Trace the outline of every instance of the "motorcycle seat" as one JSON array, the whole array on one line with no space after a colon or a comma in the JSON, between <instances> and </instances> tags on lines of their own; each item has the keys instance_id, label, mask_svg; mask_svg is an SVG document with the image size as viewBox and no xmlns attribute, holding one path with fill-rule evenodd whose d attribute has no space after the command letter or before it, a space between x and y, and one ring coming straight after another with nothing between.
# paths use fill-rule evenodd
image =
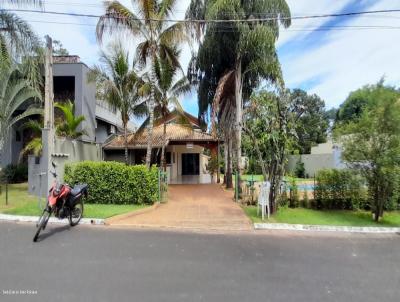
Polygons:
<instances>
[{"instance_id":1,"label":"motorcycle seat","mask_svg":"<svg viewBox=\"0 0 400 302\"><path fill-rule=\"evenodd\" d=\"M77 184L79 185L75 185L72 189L70 193L72 196L76 196L80 194L85 190L87 189L87 184Z\"/></svg>"}]
</instances>

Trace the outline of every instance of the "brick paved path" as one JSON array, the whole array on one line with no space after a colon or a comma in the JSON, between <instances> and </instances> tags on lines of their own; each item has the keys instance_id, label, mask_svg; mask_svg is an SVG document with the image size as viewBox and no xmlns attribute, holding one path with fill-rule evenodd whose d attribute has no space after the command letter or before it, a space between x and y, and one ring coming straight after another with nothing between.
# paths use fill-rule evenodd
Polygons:
<instances>
[{"instance_id":1,"label":"brick paved path","mask_svg":"<svg viewBox=\"0 0 400 302\"><path fill-rule=\"evenodd\" d=\"M235 203L232 198L232 192L226 192L217 184L211 185L169 185L168 202L148 212L133 216L123 215L111 218L107 222L112 225L159 227L188 228L214 230L252 230L251 223L238 204Z\"/></svg>"}]
</instances>

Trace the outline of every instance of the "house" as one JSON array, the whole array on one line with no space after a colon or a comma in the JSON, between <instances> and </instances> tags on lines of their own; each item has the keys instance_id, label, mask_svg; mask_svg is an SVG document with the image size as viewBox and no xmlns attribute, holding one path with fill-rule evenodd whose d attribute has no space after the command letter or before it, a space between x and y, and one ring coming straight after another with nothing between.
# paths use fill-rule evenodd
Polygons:
<instances>
[{"instance_id":1,"label":"house","mask_svg":"<svg viewBox=\"0 0 400 302\"><path fill-rule=\"evenodd\" d=\"M182 124L177 113L174 111L164 118L156 120L154 125L153 132L152 164L160 165L161 149L163 145L164 123L166 124L166 143L165 155L167 166L168 181L170 184L189 183L211 183L211 177L207 170L207 166L210 155L217 154L218 140L208 133L201 130L199 120L188 113L184 113L189 124ZM128 136L129 164L144 164L147 147L147 130L143 129L134 134ZM104 146L104 156L105 160L125 161L124 144L124 138L122 135L116 137Z\"/></svg>"},{"instance_id":2,"label":"house","mask_svg":"<svg viewBox=\"0 0 400 302\"><path fill-rule=\"evenodd\" d=\"M311 148L311 154L293 155L289 155L288 160L287 170L292 173L296 170L296 165L299 161L304 163L305 173L306 177L312 177L317 174L319 170L326 169L342 169L346 167L341 158L342 148L340 144L332 141L332 139L328 139L326 143L319 144Z\"/></svg>"},{"instance_id":3,"label":"house","mask_svg":"<svg viewBox=\"0 0 400 302\"><path fill-rule=\"evenodd\" d=\"M102 101L96 99L96 84L88 82L88 74L90 70L88 66L80 60L79 56L53 56L53 63L54 101L59 102L70 100L75 103L75 115L85 115L85 121L81 124L80 128L85 130L85 135L80 138L81 141L101 144L110 139L122 129L122 124L120 114L114 109ZM0 163L0 167L18 163L21 150L30 141L30 134L29 129L21 130L20 124L14 126L11 130L4 149L4 154ZM129 131L134 131L135 127L133 123L129 123L128 126ZM16 114L21 114L25 109L20 107Z\"/></svg>"}]
</instances>

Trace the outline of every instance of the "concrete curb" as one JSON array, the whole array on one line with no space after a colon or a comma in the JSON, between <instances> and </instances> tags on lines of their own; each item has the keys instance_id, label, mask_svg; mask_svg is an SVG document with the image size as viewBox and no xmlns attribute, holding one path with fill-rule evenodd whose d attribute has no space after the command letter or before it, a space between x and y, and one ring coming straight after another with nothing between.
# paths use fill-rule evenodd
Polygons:
<instances>
[{"instance_id":1,"label":"concrete curb","mask_svg":"<svg viewBox=\"0 0 400 302\"><path fill-rule=\"evenodd\" d=\"M114 225L114 222L117 221L124 219L125 219L139 215L152 211L159 207L162 203L158 202L157 202L152 205L148 207L123 214L118 215L105 219L104 224L109 225Z\"/></svg>"},{"instance_id":2,"label":"concrete curb","mask_svg":"<svg viewBox=\"0 0 400 302\"><path fill-rule=\"evenodd\" d=\"M270 223L254 223L254 230L280 230L301 231L305 231L335 232L358 233L400 233L400 227L363 227L341 226L335 226L313 225L292 224Z\"/></svg>"},{"instance_id":3,"label":"concrete curb","mask_svg":"<svg viewBox=\"0 0 400 302\"><path fill-rule=\"evenodd\" d=\"M32 222L36 223L38 221L39 217L40 216L24 216L16 215L0 214L0 221L17 222ZM92 218L82 218L80 222L80 224L93 225L102 225L106 224L104 219ZM69 223L67 219L60 220L60 219L53 217L49 218L49 223L60 224L67 224Z\"/></svg>"}]
</instances>

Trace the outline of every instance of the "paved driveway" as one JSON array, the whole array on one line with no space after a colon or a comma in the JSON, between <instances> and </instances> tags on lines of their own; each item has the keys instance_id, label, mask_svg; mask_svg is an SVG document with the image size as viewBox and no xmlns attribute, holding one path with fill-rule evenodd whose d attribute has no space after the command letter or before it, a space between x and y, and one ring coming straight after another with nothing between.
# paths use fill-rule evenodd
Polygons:
<instances>
[{"instance_id":1,"label":"paved driveway","mask_svg":"<svg viewBox=\"0 0 400 302\"><path fill-rule=\"evenodd\" d=\"M251 230L251 223L238 204L232 200L232 192L224 191L219 185L169 185L168 202L151 211L141 214L132 216L128 215L124 215L107 220L110 225L140 226L153 227L190 228L198 229L219 230L232 230L236 231L245 230Z\"/></svg>"}]
</instances>

